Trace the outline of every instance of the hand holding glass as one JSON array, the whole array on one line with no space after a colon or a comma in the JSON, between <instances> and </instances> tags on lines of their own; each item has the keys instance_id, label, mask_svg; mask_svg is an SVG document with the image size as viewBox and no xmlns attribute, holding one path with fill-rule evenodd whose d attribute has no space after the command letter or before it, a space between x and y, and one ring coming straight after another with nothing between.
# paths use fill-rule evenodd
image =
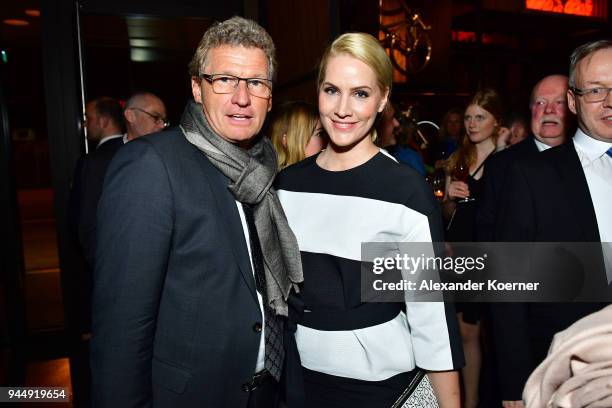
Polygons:
<instances>
[{"instance_id":1,"label":"hand holding glass","mask_svg":"<svg viewBox=\"0 0 612 408\"><path fill-rule=\"evenodd\" d=\"M454 181L460 181L464 183L467 183L469 176L469 166L463 162L459 162L455 167L453 171L451 176ZM467 197L456 201L459 202L466 202L473 201L474 198Z\"/></svg>"}]
</instances>

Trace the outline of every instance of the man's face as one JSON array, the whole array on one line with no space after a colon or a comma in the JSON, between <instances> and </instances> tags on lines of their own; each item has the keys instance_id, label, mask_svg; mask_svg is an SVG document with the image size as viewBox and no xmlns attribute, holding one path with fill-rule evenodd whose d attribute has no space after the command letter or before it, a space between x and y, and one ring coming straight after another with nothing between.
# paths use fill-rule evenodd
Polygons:
<instances>
[{"instance_id":1,"label":"man's face","mask_svg":"<svg viewBox=\"0 0 612 408\"><path fill-rule=\"evenodd\" d=\"M566 95L568 87L567 78L560 76L552 76L544 79L537 85L533 92L533 98L531 108L531 126L532 132L538 140L550 146L555 146L565 142L568 109L567 108Z\"/></svg>"},{"instance_id":2,"label":"man's face","mask_svg":"<svg viewBox=\"0 0 612 408\"><path fill-rule=\"evenodd\" d=\"M140 100L137 105L130 109L131 113L130 117L131 131L134 138L158 132L164 129L164 120L167 118L165 106L159 98L147 95Z\"/></svg>"},{"instance_id":3,"label":"man's face","mask_svg":"<svg viewBox=\"0 0 612 408\"><path fill-rule=\"evenodd\" d=\"M381 129L382 133L380 136L381 140L380 141L382 147L396 145L397 141L395 137L395 131L400 125L398 121L395 116L395 109L390 103L387 108L383 111Z\"/></svg>"},{"instance_id":4,"label":"man's face","mask_svg":"<svg viewBox=\"0 0 612 408\"><path fill-rule=\"evenodd\" d=\"M460 138L462 129L462 123L463 119L460 114L456 113L448 115L448 120L446 126L446 131L449 137L455 140L457 140Z\"/></svg>"},{"instance_id":5,"label":"man's face","mask_svg":"<svg viewBox=\"0 0 612 408\"><path fill-rule=\"evenodd\" d=\"M101 128L100 121L100 117L97 112L96 105L94 101L93 101L86 104L86 119L85 126L87 130L87 139L91 142L99 142L102 138L103 129Z\"/></svg>"},{"instance_id":6,"label":"man's face","mask_svg":"<svg viewBox=\"0 0 612 408\"><path fill-rule=\"evenodd\" d=\"M568 97L569 109L577 115L579 127L588 135L596 139L608 142L612 142L612 95L608 94L604 100L599 102L586 102L583 96L576 95L571 91L567 92ZM575 73L576 88L583 90L598 88L612 88L612 49L604 49L596 52L580 61L577 65Z\"/></svg>"},{"instance_id":7,"label":"man's face","mask_svg":"<svg viewBox=\"0 0 612 408\"><path fill-rule=\"evenodd\" d=\"M205 80L192 78L192 90L195 101L203 104L203 112L213 131L226 140L245 148L249 146L251 141L259 132L265 120L266 115L272 106L272 98L261 98L250 95L245 81L240 81L233 93L223 94L214 93L211 84ZM258 48L248 48L241 46L223 45L209 50L207 64L201 73L208 74L226 74L244 78L259 78L268 79L268 62L264 51Z\"/></svg>"}]
</instances>

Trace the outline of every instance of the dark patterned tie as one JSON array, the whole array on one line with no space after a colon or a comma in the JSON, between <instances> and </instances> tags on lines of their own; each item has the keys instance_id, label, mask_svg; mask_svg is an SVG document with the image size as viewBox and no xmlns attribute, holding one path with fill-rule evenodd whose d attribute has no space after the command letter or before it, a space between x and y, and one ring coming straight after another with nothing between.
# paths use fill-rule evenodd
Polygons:
<instances>
[{"instance_id":1,"label":"dark patterned tie","mask_svg":"<svg viewBox=\"0 0 612 408\"><path fill-rule=\"evenodd\" d=\"M266 281L264 269L264 261L259 239L255 223L253 209L249 204L242 203L249 232L251 252L254 270L255 281L257 290L262 295L265 324L265 367L276 380L280 380L284 355L283 340L283 336L280 318L276 316L274 312L268 305L268 299L266 289Z\"/></svg>"}]
</instances>

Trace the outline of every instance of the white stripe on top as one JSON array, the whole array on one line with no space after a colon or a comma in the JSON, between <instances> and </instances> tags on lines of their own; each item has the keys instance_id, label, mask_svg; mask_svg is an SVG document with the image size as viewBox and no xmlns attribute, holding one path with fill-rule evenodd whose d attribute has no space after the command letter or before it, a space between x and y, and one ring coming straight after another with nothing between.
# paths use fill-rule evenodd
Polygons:
<instances>
[{"instance_id":1,"label":"white stripe on top","mask_svg":"<svg viewBox=\"0 0 612 408\"><path fill-rule=\"evenodd\" d=\"M322 373L368 381L380 381L413 369L417 366L429 370L449 370L454 369L444 303L407 303L407 314L402 313L392 320L378 325L356 330L344 331L322 331L299 325L295 335L303 367ZM278 194L291 228L295 234L301 251L335 256L360 261L362 242L431 242L431 235L427 216L403 205L368 198L288 191L280 189Z\"/></svg>"},{"instance_id":2,"label":"white stripe on top","mask_svg":"<svg viewBox=\"0 0 612 408\"><path fill-rule=\"evenodd\" d=\"M428 217L403 205L379 200L352 196L346 196L278 190L278 195L290 225L298 240L300 251L328 254L348 259L361 261L361 242L431 242Z\"/></svg>"}]
</instances>

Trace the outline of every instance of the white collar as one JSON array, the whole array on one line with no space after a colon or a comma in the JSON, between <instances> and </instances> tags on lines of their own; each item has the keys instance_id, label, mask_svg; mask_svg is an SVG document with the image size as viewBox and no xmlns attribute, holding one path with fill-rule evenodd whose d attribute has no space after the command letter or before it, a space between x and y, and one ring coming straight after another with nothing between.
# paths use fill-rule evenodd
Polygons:
<instances>
[{"instance_id":1,"label":"white collar","mask_svg":"<svg viewBox=\"0 0 612 408\"><path fill-rule=\"evenodd\" d=\"M544 143L539 140L534 136L533 139L534 142L539 151L540 152L544 151L552 147Z\"/></svg>"},{"instance_id":2,"label":"white collar","mask_svg":"<svg viewBox=\"0 0 612 408\"><path fill-rule=\"evenodd\" d=\"M612 147L612 143L601 141L589 136L585 133L579 128L578 128L575 135L573 139L574 145L591 161L595 160L601 157Z\"/></svg>"},{"instance_id":3,"label":"white collar","mask_svg":"<svg viewBox=\"0 0 612 408\"><path fill-rule=\"evenodd\" d=\"M112 139L113 139L124 136L121 134L113 134L115 135L110 135L105 137L100 140L96 147L97 148L98 148L104 143Z\"/></svg>"}]
</instances>

